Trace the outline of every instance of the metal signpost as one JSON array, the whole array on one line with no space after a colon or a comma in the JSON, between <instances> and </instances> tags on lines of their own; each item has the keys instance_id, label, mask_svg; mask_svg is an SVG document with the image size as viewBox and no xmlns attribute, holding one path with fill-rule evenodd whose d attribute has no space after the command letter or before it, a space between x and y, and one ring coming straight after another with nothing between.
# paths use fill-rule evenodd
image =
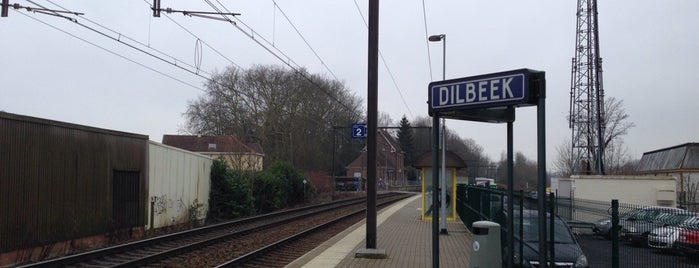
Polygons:
<instances>
[{"instance_id":1,"label":"metal signpost","mask_svg":"<svg viewBox=\"0 0 699 268\"><path fill-rule=\"evenodd\" d=\"M515 107L537 106L537 157L538 177L537 183L538 199L538 213L543 216L538 217L539 225L539 243L539 255L541 263L547 263L546 246L546 212L544 200L546 179L545 152L545 72L526 69L508 71L434 82L429 84L428 92L429 115L433 117L433 128L439 129L439 117L461 120L501 123L507 123L507 154L508 158L507 187L507 208L512 216L514 207L513 198L513 123L515 119ZM438 181L434 178L438 177L438 153L433 145L433 196L437 195ZM506 227L507 233L507 246L512 249L514 245L513 222L513 217L507 217ZM438 248L439 244L436 217L433 217L433 248ZM433 144L439 144L439 131L433 131ZM514 258L511 253L507 261L508 267L512 267ZM439 252L437 251L432 258L438 258Z\"/></svg>"}]
</instances>

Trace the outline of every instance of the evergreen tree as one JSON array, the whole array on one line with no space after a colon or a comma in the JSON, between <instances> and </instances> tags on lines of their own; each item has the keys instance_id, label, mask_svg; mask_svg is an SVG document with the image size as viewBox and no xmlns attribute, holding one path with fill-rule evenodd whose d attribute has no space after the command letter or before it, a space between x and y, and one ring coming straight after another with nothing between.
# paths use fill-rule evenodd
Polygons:
<instances>
[{"instance_id":1,"label":"evergreen tree","mask_svg":"<svg viewBox=\"0 0 699 268\"><path fill-rule=\"evenodd\" d=\"M404 153L404 165L407 167L412 166L414 159L414 154L413 137L412 132L413 130L410 123L404 114L401 120L398 133L398 141L400 145L401 149Z\"/></svg>"},{"instance_id":2,"label":"evergreen tree","mask_svg":"<svg viewBox=\"0 0 699 268\"><path fill-rule=\"evenodd\" d=\"M235 218L254 214L254 200L244 176L243 175L229 169L223 159L219 158L214 161L211 170L211 186L210 190L208 218L214 220Z\"/></svg>"}]
</instances>

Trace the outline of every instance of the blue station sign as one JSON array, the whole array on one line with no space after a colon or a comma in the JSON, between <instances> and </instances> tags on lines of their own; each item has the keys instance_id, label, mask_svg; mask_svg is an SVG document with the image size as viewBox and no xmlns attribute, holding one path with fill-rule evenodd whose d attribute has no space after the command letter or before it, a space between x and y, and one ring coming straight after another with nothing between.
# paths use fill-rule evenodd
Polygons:
<instances>
[{"instance_id":1,"label":"blue station sign","mask_svg":"<svg viewBox=\"0 0 699 268\"><path fill-rule=\"evenodd\" d=\"M367 128L366 124L362 123L353 123L351 129L351 135L353 139L363 139L367 137Z\"/></svg>"},{"instance_id":2,"label":"blue station sign","mask_svg":"<svg viewBox=\"0 0 699 268\"><path fill-rule=\"evenodd\" d=\"M516 106L529 103L530 99L530 94L529 77L532 72L529 68L509 71L441 81L436 81L429 84L429 106L430 114L434 111L438 112L445 111L467 110L478 108L486 108L506 106Z\"/></svg>"}]
</instances>

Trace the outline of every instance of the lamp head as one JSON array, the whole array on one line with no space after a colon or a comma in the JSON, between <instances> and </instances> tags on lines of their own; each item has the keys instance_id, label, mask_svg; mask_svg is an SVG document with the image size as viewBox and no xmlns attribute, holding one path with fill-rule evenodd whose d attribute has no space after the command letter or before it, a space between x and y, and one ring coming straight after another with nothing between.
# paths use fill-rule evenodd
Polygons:
<instances>
[{"instance_id":1,"label":"lamp head","mask_svg":"<svg viewBox=\"0 0 699 268\"><path fill-rule=\"evenodd\" d=\"M437 42L442 40L443 38L444 40L445 34L441 34L439 35L432 35L428 37L428 40L431 42Z\"/></svg>"}]
</instances>

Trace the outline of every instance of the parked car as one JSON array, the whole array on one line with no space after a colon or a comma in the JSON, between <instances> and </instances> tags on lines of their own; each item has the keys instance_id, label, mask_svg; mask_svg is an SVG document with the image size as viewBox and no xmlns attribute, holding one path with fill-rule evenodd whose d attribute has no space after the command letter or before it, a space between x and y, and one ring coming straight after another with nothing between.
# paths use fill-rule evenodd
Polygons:
<instances>
[{"instance_id":1,"label":"parked car","mask_svg":"<svg viewBox=\"0 0 699 268\"><path fill-rule=\"evenodd\" d=\"M695 216L695 214L684 211L679 211L675 209L663 209L659 211L659 213L651 212L644 214L640 214L635 218L628 218L622 223L620 223L621 227L621 233L620 235L621 239L627 241L633 245L640 246L644 246L648 245L648 236L653 229L664 226L670 219L677 218L678 223Z\"/></svg>"},{"instance_id":2,"label":"parked car","mask_svg":"<svg viewBox=\"0 0 699 268\"><path fill-rule=\"evenodd\" d=\"M611 218L604 218L594 222L593 226L593 230L594 234L601 236L605 238L610 239L611 237L611 228L612 224L611 222Z\"/></svg>"},{"instance_id":3,"label":"parked car","mask_svg":"<svg viewBox=\"0 0 699 268\"><path fill-rule=\"evenodd\" d=\"M623 226L632 227L632 222L639 220L647 220L655 217L662 212L682 212L686 210L677 208L653 206L647 206L640 208L634 209L626 212L620 213L619 222L620 238L622 235L621 230ZM593 231L596 235L599 235L609 239L611 238L611 216L594 222ZM627 233L635 233L636 231L630 232L633 230L627 229Z\"/></svg>"},{"instance_id":4,"label":"parked car","mask_svg":"<svg viewBox=\"0 0 699 268\"><path fill-rule=\"evenodd\" d=\"M693 229L699 229L699 218L696 213L690 212L682 212L684 213L679 213L672 217L662 222L664 226L653 229L648 236L648 246L657 249L674 251L676 248L674 243L678 239L680 230Z\"/></svg>"},{"instance_id":5,"label":"parked car","mask_svg":"<svg viewBox=\"0 0 699 268\"><path fill-rule=\"evenodd\" d=\"M684 229L679 231L677 241L673 244L678 250L687 256L691 258L695 258L699 257L699 230Z\"/></svg>"},{"instance_id":6,"label":"parked car","mask_svg":"<svg viewBox=\"0 0 699 268\"><path fill-rule=\"evenodd\" d=\"M539 244L538 211L534 210L524 210L521 218L517 209L513 218L515 234L514 236L515 242L514 256L515 262L515 267L519 267L520 260L523 268L540 267L539 258ZM585 268L589 267L587 258L572 233L568 225L559 216L554 216L554 235L553 242L550 236L550 229L547 230L547 243L555 243L554 251L556 267L566 267ZM503 254L504 262L509 255L506 242L507 235L505 226L508 212L501 211L496 219L497 222L503 226L501 236L503 248ZM522 252L519 251L519 243L523 241ZM550 221L550 214L546 213L547 221ZM522 237L519 236L519 229L522 228Z\"/></svg>"}]
</instances>

